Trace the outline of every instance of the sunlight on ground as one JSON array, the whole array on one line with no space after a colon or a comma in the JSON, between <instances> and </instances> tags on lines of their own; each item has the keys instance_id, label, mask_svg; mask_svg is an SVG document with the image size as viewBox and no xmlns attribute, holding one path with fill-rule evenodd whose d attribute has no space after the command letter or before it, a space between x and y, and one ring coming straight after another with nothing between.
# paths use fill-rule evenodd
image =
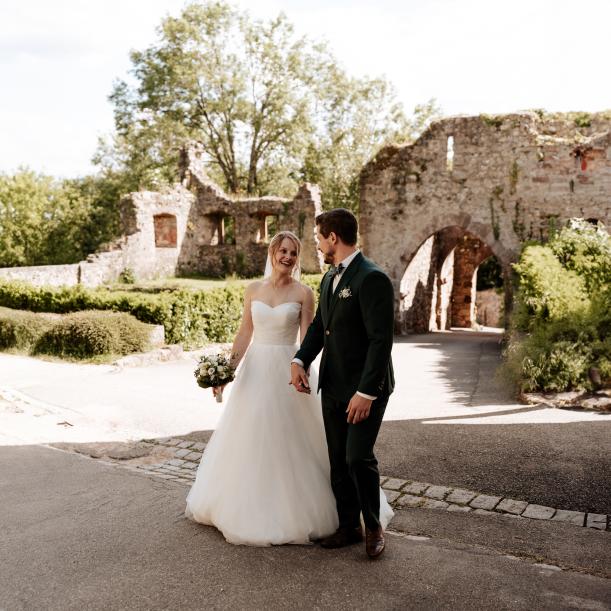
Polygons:
<instances>
[{"instance_id":1,"label":"sunlight on ground","mask_svg":"<svg viewBox=\"0 0 611 611\"><path fill-rule=\"evenodd\" d=\"M121 441L184 435L192 431L214 430L231 394L231 385L226 391L224 404L215 403L211 392L197 387L193 374L196 363L194 358L123 369L110 365L75 364L58 361L47 361L16 355L0 354L0 445L60 442ZM437 424L495 424L499 425L588 422L608 422L610 417L596 412L563 410L517 404L495 379L494 372L498 364L497 337L476 333L438 334L398 338L393 350L396 380L396 387L386 410L385 421L408 421L429 426Z\"/></svg>"}]
</instances>

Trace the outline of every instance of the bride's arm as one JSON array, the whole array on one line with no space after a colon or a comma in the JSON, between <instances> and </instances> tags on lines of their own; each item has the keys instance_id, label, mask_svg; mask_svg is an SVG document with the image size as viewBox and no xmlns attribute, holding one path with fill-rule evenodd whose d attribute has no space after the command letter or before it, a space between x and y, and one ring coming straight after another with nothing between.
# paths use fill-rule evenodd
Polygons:
<instances>
[{"instance_id":1,"label":"bride's arm","mask_svg":"<svg viewBox=\"0 0 611 611\"><path fill-rule=\"evenodd\" d=\"M257 283L252 283L246 288L244 298L244 305L242 318L240 326L235 338L232 346L230 364L236 369L247 350L252 338L253 332L253 325L251 309L251 301Z\"/></svg>"},{"instance_id":2,"label":"bride's arm","mask_svg":"<svg viewBox=\"0 0 611 611\"><path fill-rule=\"evenodd\" d=\"M313 291L308 287L304 285L304 290L305 294L301 309L300 330L300 342L303 342L308 329L314 318L315 306L315 300Z\"/></svg>"}]
</instances>

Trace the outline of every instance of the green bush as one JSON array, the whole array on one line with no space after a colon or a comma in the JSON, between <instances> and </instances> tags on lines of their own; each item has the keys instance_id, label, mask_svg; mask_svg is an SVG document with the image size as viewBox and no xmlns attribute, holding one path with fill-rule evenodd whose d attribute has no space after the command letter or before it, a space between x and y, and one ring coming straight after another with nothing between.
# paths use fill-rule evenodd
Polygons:
<instances>
[{"instance_id":1,"label":"green bush","mask_svg":"<svg viewBox=\"0 0 611 611\"><path fill-rule=\"evenodd\" d=\"M568 226L550 240L550 248L563 267L576 273L582 278L590 294L600 288L611 285L611 241L608 234L601 224L594 225L582 219L570 219Z\"/></svg>"},{"instance_id":2,"label":"green bush","mask_svg":"<svg viewBox=\"0 0 611 611\"><path fill-rule=\"evenodd\" d=\"M608 236L600 224L596 227L579 219L573 219L566 228L552 238L548 245L528 245L524 248L519 263L513 266L520 278L511 326L512 334L506 354L506 370L523 391L563 391L573 389L593 389L592 370L598 370L603 386L611 386L611 251Z\"/></svg>"},{"instance_id":3,"label":"green bush","mask_svg":"<svg viewBox=\"0 0 611 611\"><path fill-rule=\"evenodd\" d=\"M182 289L153 294L130 291L113 291L102 289L36 287L20 282L0 282L0 306L37 312L67 313L88 310L108 310L129 313L142 322L164 326L166 342L182 344L186 348L199 347L209 342L231 342L241 321L244 286L230 286L204 291ZM307 276L302 280L317 293L321 276Z\"/></svg>"},{"instance_id":4,"label":"green bush","mask_svg":"<svg viewBox=\"0 0 611 611\"><path fill-rule=\"evenodd\" d=\"M564 318L538 325L531 332L520 337L516 337L515 332L506 352L506 365L512 378L524 392L543 391L563 391L571 389L593 389L589 373L591 368L598 368L604 385L611 383L611 339L603 333L609 322L609 314L601 315L603 311L593 307L589 311L571 314Z\"/></svg>"},{"instance_id":5,"label":"green bush","mask_svg":"<svg viewBox=\"0 0 611 611\"><path fill-rule=\"evenodd\" d=\"M126 354L145 351L148 347L149 327L138 321L129 314L121 313L93 311L86 311L66 315L62 317L45 332L40 336L33 349L33 353L80 358L89 358L100 355L109 354Z\"/></svg>"},{"instance_id":6,"label":"green bush","mask_svg":"<svg viewBox=\"0 0 611 611\"><path fill-rule=\"evenodd\" d=\"M513 266L519 277L519 282L516 309L514 316L514 323L519 329L526 330L543 321L557 319L585 309L590 303L585 282L575 271L566 270L548 245L528 245L523 251L519 262Z\"/></svg>"},{"instance_id":7,"label":"green bush","mask_svg":"<svg viewBox=\"0 0 611 611\"><path fill-rule=\"evenodd\" d=\"M148 348L149 326L140 322L129 314L103 311L88 311L56 316L45 314L0 308L0 350L12 349L37 354L46 354L79 358L86 358L109 354L125 354L144 351Z\"/></svg>"},{"instance_id":8,"label":"green bush","mask_svg":"<svg viewBox=\"0 0 611 611\"><path fill-rule=\"evenodd\" d=\"M134 272L131 268L127 267L122 270L119 276L119 282L123 284L127 284L132 285L136 283L136 277Z\"/></svg>"},{"instance_id":9,"label":"green bush","mask_svg":"<svg viewBox=\"0 0 611 611\"><path fill-rule=\"evenodd\" d=\"M12 349L29 352L40 336L52 326L53 322L48 316L37 314L30 312L18 311L0 307L0 350Z\"/></svg>"}]
</instances>

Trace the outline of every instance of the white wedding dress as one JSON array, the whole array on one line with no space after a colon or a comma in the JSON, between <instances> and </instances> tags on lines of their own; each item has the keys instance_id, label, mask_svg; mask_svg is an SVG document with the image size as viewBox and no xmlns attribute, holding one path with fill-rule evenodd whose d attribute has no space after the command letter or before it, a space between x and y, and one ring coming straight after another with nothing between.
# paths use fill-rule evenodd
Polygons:
<instances>
[{"instance_id":1,"label":"white wedding dress","mask_svg":"<svg viewBox=\"0 0 611 611\"><path fill-rule=\"evenodd\" d=\"M187 497L186 516L198 522L215 526L230 543L262 546L288 543L303 544L334 532L338 525L336 506L329 479L329 465L320 400L315 391L317 385L316 374L311 371L310 380L313 390L311 395L299 393L290 384L290 362L298 348L296 342L300 320L300 303L288 302L272 307L260 301L253 301L251 305L254 330L253 340L238 371L222 416L201 460L194 483ZM380 520L384 528L394 515L381 490Z\"/></svg>"}]
</instances>

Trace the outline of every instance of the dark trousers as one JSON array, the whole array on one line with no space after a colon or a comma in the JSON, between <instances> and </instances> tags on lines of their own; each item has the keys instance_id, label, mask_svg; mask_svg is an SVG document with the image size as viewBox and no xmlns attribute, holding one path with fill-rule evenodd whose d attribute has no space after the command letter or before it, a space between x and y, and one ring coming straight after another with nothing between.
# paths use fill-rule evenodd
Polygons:
<instances>
[{"instance_id":1,"label":"dark trousers","mask_svg":"<svg viewBox=\"0 0 611 611\"><path fill-rule=\"evenodd\" d=\"M379 527L380 491L380 482L377 459L374 454L374 446L381 424L388 400L388 396L378 398L372 404L369 417L358 424L348 424L346 411L348 404L334 399L322 390L322 409L331 469L331 484L336 500L340 527L356 527L360 525L360 517L361 511L366 527L373 530Z\"/></svg>"}]
</instances>

